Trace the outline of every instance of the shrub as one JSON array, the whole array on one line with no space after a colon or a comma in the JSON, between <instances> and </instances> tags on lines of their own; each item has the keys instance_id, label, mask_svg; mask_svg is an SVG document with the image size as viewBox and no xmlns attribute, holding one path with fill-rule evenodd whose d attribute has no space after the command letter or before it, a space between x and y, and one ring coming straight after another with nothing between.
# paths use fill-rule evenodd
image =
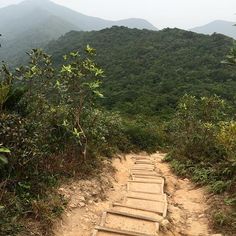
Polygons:
<instances>
[{"instance_id":1,"label":"shrub","mask_svg":"<svg viewBox=\"0 0 236 236\"><path fill-rule=\"evenodd\" d=\"M209 186L210 191L216 194L220 194L227 193L232 199L236 189L236 123L231 116L226 103L217 96L198 98L192 96L186 95L179 102L175 118L172 121L170 125L170 130L172 145L172 149L170 154L166 160L170 162L173 168L178 174L186 176L186 175L193 179L195 182ZM219 224L231 228L235 230L234 225L236 221L236 216L232 214L228 218L223 206L218 210L222 211L212 216L215 220L215 224ZM236 210L235 206L233 204L230 212Z\"/></svg>"},{"instance_id":2,"label":"shrub","mask_svg":"<svg viewBox=\"0 0 236 236\"><path fill-rule=\"evenodd\" d=\"M136 119L132 120L128 119L125 123L125 132L126 134L129 138L131 143L134 147L136 150L140 150L150 152L148 153L156 152L159 148L164 146L165 145L166 137L164 129L164 125L155 121L153 121L145 117L137 117Z\"/></svg>"}]
</instances>

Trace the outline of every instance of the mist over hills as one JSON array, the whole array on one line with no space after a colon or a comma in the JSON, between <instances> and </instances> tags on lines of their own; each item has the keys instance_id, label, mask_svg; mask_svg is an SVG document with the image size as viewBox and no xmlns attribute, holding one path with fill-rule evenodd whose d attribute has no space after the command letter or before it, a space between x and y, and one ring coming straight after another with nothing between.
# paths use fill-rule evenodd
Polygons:
<instances>
[{"instance_id":1,"label":"mist over hills","mask_svg":"<svg viewBox=\"0 0 236 236\"><path fill-rule=\"evenodd\" d=\"M214 33L220 33L226 35L235 39L236 39L236 31L235 22L232 22L220 20L216 20L216 21L211 22L205 25L197 27L190 29L192 31L198 33L208 34L210 35Z\"/></svg>"},{"instance_id":2,"label":"mist over hills","mask_svg":"<svg viewBox=\"0 0 236 236\"><path fill-rule=\"evenodd\" d=\"M49 0L27 0L19 4L6 7L0 9L0 14L1 18L0 25L0 31L3 36L1 40L2 46L3 46L1 51L0 60L5 60L14 63L15 59L19 54L23 54L28 51L33 47L42 47L47 44L51 40L56 39L60 36L72 30L79 30L83 31L100 30L115 25L143 29L158 30L154 26L147 21L142 19L128 19L117 21L110 21L95 17L91 17L77 12L63 6L54 3Z\"/></svg>"}]
</instances>

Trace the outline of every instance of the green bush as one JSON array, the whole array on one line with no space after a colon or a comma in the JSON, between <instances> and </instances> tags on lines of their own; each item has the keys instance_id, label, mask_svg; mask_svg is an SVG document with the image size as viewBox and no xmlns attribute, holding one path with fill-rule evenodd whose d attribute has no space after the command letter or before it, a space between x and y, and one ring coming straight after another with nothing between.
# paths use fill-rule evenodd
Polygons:
<instances>
[{"instance_id":1,"label":"green bush","mask_svg":"<svg viewBox=\"0 0 236 236\"><path fill-rule=\"evenodd\" d=\"M96 172L94 168L98 167L98 156L106 155L110 156L116 152L129 150L126 144L127 139L123 130L123 121L118 114L106 112L96 107L97 99L103 97L99 90L103 71L97 67L93 60L95 50L87 46L86 54L83 58L75 51L64 57L64 64L59 68L54 68L51 57L40 50L31 50L29 66L18 68L13 74L4 65L1 71L0 88L1 95L0 100L0 209L0 235L16 235L21 231L28 235L24 226L24 218L39 222L39 230L42 235L46 235L52 222L62 213L65 201L54 189L60 180L64 178Z\"/></svg>"},{"instance_id":2,"label":"green bush","mask_svg":"<svg viewBox=\"0 0 236 236\"><path fill-rule=\"evenodd\" d=\"M176 114L174 118L171 122L169 128L171 136L172 145L170 155L165 159L170 162L173 168L177 173L183 176L188 176L194 180L197 183L209 186L209 190L216 194L221 194L226 193L233 198L236 188L236 122L230 114L230 110L224 100L223 100L216 96L210 97L197 98L193 96L185 95L179 102ZM215 214L215 220L216 224L224 225L235 230L233 222L236 222L236 216L232 214L231 218L225 216L225 214ZM233 204L232 209L229 213L236 210L235 206ZM222 210L224 212L224 206Z\"/></svg>"},{"instance_id":3,"label":"green bush","mask_svg":"<svg viewBox=\"0 0 236 236\"><path fill-rule=\"evenodd\" d=\"M134 148L138 150L146 151L150 153L155 152L161 147L165 146L166 137L164 129L164 125L155 121L153 121L145 117L139 117L137 118L132 120L128 119L126 120L125 125L125 132Z\"/></svg>"},{"instance_id":4,"label":"green bush","mask_svg":"<svg viewBox=\"0 0 236 236\"><path fill-rule=\"evenodd\" d=\"M118 113L110 112L99 109L92 110L88 110L84 118L84 125L86 132L90 138L88 141L89 145L89 150L91 154L96 155L104 155L109 157L119 152L127 152L132 149L132 146L129 139L125 133L124 123L122 117Z\"/></svg>"}]
</instances>

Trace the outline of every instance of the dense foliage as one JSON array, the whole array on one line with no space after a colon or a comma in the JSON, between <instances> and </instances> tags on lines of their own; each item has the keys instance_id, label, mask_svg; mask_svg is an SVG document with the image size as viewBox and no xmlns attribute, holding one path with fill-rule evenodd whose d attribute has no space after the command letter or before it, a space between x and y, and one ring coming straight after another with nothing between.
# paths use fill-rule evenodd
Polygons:
<instances>
[{"instance_id":1,"label":"dense foliage","mask_svg":"<svg viewBox=\"0 0 236 236\"><path fill-rule=\"evenodd\" d=\"M174 113L178 100L186 93L197 96L209 96L215 94L230 102L235 108L236 73L234 69L225 67L221 62L232 45L232 39L219 34L215 34L211 36L203 35L177 29L165 29L159 32L144 30L130 29L123 27L115 27L97 32L71 32L51 43L47 49L53 56L57 64L61 64L61 55L78 48L82 47L88 43L97 49L98 54L97 59L98 63L104 68L106 77L102 86L104 97L102 103L107 109L117 110L130 116L143 114L149 116L158 116L162 119L169 118Z\"/></svg>"},{"instance_id":2,"label":"dense foliage","mask_svg":"<svg viewBox=\"0 0 236 236\"><path fill-rule=\"evenodd\" d=\"M0 235L17 235L22 231L24 236L30 234L22 223L25 218L30 222L40 221L38 230L44 235L50 232L52 222L63 212L64 199L54 189L59 180L66 177L81 176L84 172L87 176L91 172L96 173L96 169L92 168L99 165L99 156L109 156L121 151L125 152L139 146L131 143L129 136L126 132L124 123L118 114L107 112L97 106L95 102L103 97L99 90L103 72L93 61L95 50L87 46L85 52L85 57L81 58L78 52L73 52L64 57L64 62L61 68L55 69L52 65L51 57L40 50L31 50L29 64L25 67L18 68L12 74L4 64L1 71L0 88L1 93L0 102L0 200Z\"/></svg>"},{"instance_id":3,"label":"dense foliage","mask_svg":"<svg viewBox=\"0 0 236 236\"><path fill-rule=\"evenodd\" d=\"M193 96L185 95L180 101L178 105L177 112L170 126L171 141L172 145L172 150L166 160L171 161L171 165L177 173L183 176L188 176L198 183L206 185L209 185L211 191L216 194L224 193L224 202L214 208L211 213L215 219L216 226L225 226L224 231L228 230L233 236L236 231L236 217L235 213L236 207L236 154L236 121L230 114L230 110L225 101L216 96L210 97L203 97L199 99Z\"/></svg>"}]
</instances>

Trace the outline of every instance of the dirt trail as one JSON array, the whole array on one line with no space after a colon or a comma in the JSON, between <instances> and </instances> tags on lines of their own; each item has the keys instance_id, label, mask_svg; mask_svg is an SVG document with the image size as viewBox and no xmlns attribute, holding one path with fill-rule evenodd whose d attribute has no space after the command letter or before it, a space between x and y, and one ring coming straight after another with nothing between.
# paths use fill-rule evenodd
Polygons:
<instances>
[{"instance_id":1,"label":"dirt trail","mask_svg":"<svg viewBox=\"0 0 236 236\"><path fill-rule=\"evenodd\" d=\"M198 188L192 183L187 179L181 179L176 176L171 170L170 166L166 163L162 161L165 155L160 153L152 155L156 159L156 163L157 167L165 178L166 182L166 192L168 196L168 216L171 223L171 227L170 231L162 235L172 235L177 236L181 235L194 236L204 236L211 235L211 231L209 226L209 222L206 213L206 211L208 208L206 201L207 191L203 188Z\"/></svg>"},{"instance_id":2,"label":"dirt trail","mask_svg":"<svg viewBox=\"0 0 236 236\"><path fill-rule=\"evenodd\" d=\"M93 231L95 225L97 225L100 220L102 213L105 209L109 208L110 204L118 200L123 196L126 189L126 184L128 180L129 176L129 170L132 166L133 162L130 155L126 155L126 158L117 158L113 160L113 166L117 171L114 177L110 175L110 181L112 182L112 186L106 193L106 198L102 201L100 196L98 196L98 199L94 201L94 197L86 203L86 205L79 206L75 208L71 208L64 215L62 221L58 223L55 227L55 236L91 236L91 232ZM79 196L76 191L72 193L71 201L69 205L73 206ZM93 192L93 188L86 190ZM69 187L71 186L65 186L65 189ZM105 182L101 184L106 184Z\"/></svg>"},{"instance_id":3,"label":"dirt trail","mask_svg":"<svg viewBox=\"0 0 236 236\"><path fill-rule=\"evenodd\" d=\"M161 194L160 181L157 176L149 176L152 169L149 163L139 163L138 167L134 167L134 161L133 157L150 158L155 166L158 173L165 177L165 191L167 195L168 207L167 220L160 224L160 231L158 235L175 236L206 236L211 235L209 224L205 211L207 210L206 198L207 194L203 188L197 188L187 179L180 179L172 173L168 164L161 161L165 154L157 153L150 156L145 154L139 155L126 155L126 159L114 159L113 165L117 170L114 178L110 177L113 187L106 191L106 198L102 200L98 199L94 201L93 194L88 194L92 199L81 203L78 199L83 199L82 192L73 192L71 198L70 206L72 206L64 216L62 221L55 226L55 236L88 236L92 235L93 230L96 225L100 225L102 213L111 208L111 204L115 202L119 204L115 208L116 211L122 211L122 204L125 195L126 204L136 206L143 205L145 209L151 209L155 208L155 211L160 211L160 205L153 201L151 205L149 200L140 202L140 195L142 199L150 198L150 194L146 193L150 191L154 193ZM135 223L128 218L122 216L114 218L114 214L110 213L106 215L106 222L109 227L123 227L136 229L143 233L142 235L146 234L151 235L151 231L155 232L154 225L147 221L143 222L139 219ZM156 214L149 212L148 214L142 211L131 209L131 213L136 215L142 213L142 216L155 218ZM154 201L163 202L162 195L151 195ZM149 173L145 177L145 185L141 184L144 176L139 176L140 171ZM130 169L135 177L131 180L136 182L129 183ZM122 234L104 233L100 235L113 235L117 236ZM132 191L127 195L127 182L129 184L128 188ZM86 190L93 192L93 187ZM141 227L148 223L149 227ZM160 217L158 216L157 222Z\"/></svg>"}]
</instances>

